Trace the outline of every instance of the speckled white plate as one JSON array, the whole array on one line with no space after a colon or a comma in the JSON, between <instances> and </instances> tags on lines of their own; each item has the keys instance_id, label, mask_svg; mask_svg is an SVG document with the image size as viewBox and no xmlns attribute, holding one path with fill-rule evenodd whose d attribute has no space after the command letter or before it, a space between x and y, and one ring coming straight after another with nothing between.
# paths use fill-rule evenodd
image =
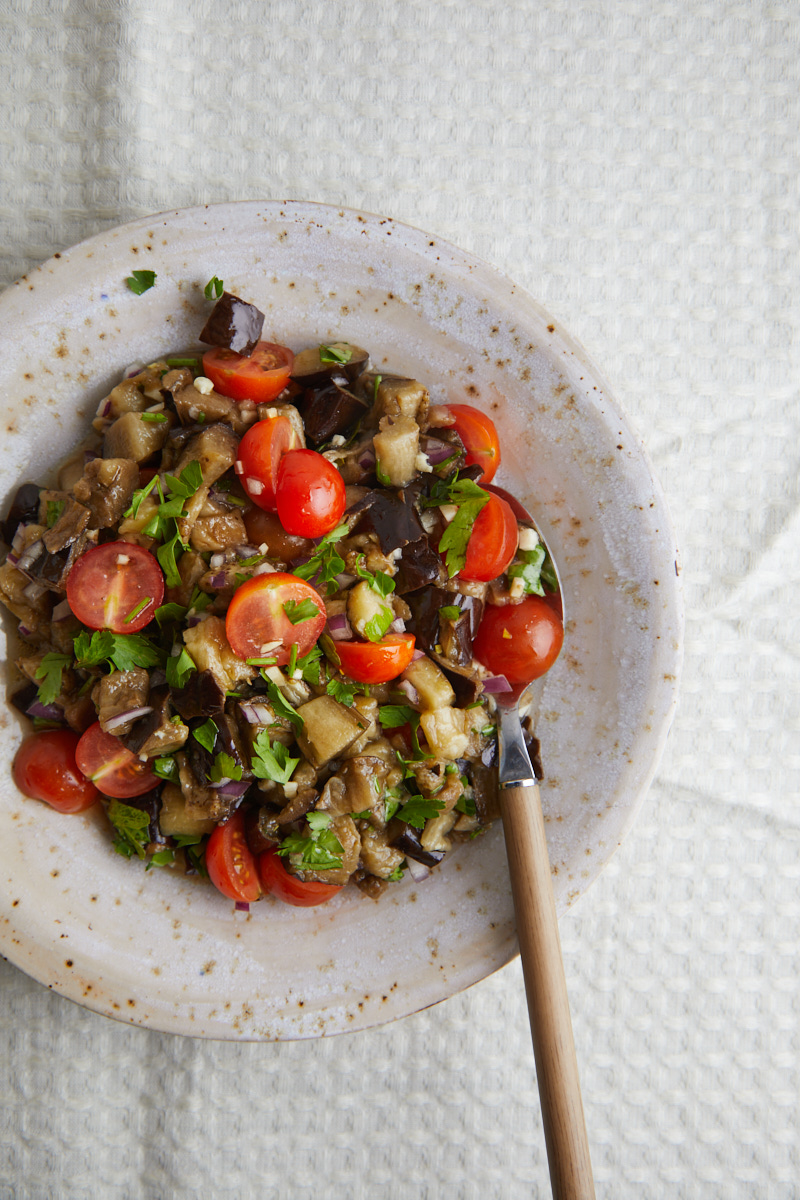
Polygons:
<instances>
[{"instance_id":1,"label":"speckled white plate","mask_svg":"<svg viewBox=\"0 0 800 1200\"><path fill-rule=\"evenodd\" d=\"M496 271L437 238L377 216L304 203L246 202L161 214L101 234L50 260L0 296L4 348L0 368L4 452L0 466L0 496L6 500L20 481L39 478L81 438L97 405L126 366L194 343L208 307L201 290L212 274L266 312L265 337L294 347L341 339L366 346L376 364L423 379L436 399L464 400L488 409L499 428L505 461L498 479L531 507L561 567L569 618L566 648L544 687L538 725L547 777L543 791L557 903L562 911L586 889L625 836L655 771L675 705L683 627L677 554L668 514L641 443L585 352L524 292ZM210 887L115 856L101 815L64 816L17 794L9 766L25 730L10 709L1 716L0 856L3 954L34 978L96 1011L161 1030L230 1039L299 1039L363 1028L420 1010L487 976L516 955L512 907L500 828L460 849L423 885L405 881L376 904L351 888L321 909L293 909L268 899L242 915ZM137 267L156 271L156 286L140 297L124 281Z\"/></svg>"}]
</instances>

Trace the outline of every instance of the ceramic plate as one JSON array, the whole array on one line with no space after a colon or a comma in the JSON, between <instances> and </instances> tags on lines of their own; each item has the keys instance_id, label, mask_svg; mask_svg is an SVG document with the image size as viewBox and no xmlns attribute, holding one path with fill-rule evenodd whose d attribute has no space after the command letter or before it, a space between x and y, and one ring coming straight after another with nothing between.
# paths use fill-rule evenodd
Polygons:
<instances>
[{"instance_id":1,"label":"ceramic plate","mask_svg":"<svg viewBox=\"0 0 800 1200\"><path fill-rule=\"evenodd\" d=\"M543 687L537 723L547 778L542 790L557 904L561 912L589 886L627 832L656 768L675 704L682 624L676 548L665 504L641 443L585 352L521 289L486 265L437 238L377 216L304 203L246 202L162 214L116 228L51 259L0 296L4 349L0 365L4 453L0 469L0 496L8 498L20 481L44 478L53 463L81 440L99 402L126 367L194 343L208 307L202 288L213 275L266 312L265 337L293 347L345 339L369 348L375 365L421 378L436 400L457 399L484 407L498 425L504 457L498 481L519 495L532 510L561 567L569 620L565 650ZM517 953L501 828L458 850L422 885L407 879L375 903L351 888L320 909L293 909L268 898L243 915L210 887L114 855L102 816L63 816L16 793L9 766L25 730L9 709L1 717L0 868L3 874L2 953L43 984L99 1012L164 1031L229 1039L291 1039L361 1029L420 1010L488 976ZM139 297L124 284L132 269L155 270L157 285Z\"/></svg>"}]
</instances>

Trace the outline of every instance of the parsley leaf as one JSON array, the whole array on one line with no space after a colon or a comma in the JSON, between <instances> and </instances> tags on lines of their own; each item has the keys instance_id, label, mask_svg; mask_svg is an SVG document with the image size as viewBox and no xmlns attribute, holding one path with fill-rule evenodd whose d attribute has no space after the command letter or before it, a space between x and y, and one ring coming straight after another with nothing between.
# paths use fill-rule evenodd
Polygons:
<instances>
[{"instance_id":1,"label":"parsley leaf","mask_svg":"<svg viewBox=\"0 0 800 1200\"><path fill-rule=\"evenodd\" d=\"M107 814L117 834L113 844L116 852L130 858L135 854L143 860L146 856L146 847L150 841L149 834L150 817L146 811L125 804L115 799L109 803Z\"/></svg>"},{"instance_id":2,"label":"parsley leaf","mask_svg":"<svg viewBox=\"0 0 800 1200\"><path fill-rule=\"evenodd\" d=\"M179 775L179 770L177 760L171 756L163 756L158 758L153 759L150 764L153 771L157 776L166 780L177 782Z\"/></svg>"},{"instance_id":3,"label":"parsley leaf","mask_svg":"<svg viewBox=\"0 0 800 1200\"><path fill-rule=\"evenodd\" d=\"M282 784L288 783L300 759L290 757L287 748L280 742L271 743L266 729L261 729L254 741L251 766L254 775L261 779L269 779Z\"/></svg>"},{"instance_id":4,"label":"parsley leaf","mask_svg":"<svg viewBox=\"0 0 800 1200\"><path fill-rule=\"evenodd\" d=\"M419 721L419 712L406 705L384 705L379 708L379 722L385 728L397 728L407 724L412 724Z\"/></svg>"},{"instance_id":5,"label":"parsley leaf","mask_svg":"<svg viewBox=\"0 0 800 1200\"><path fill-rule=\"evenodd\" d=\"M458 620L462 614L462 610L456 605L452 605L448 606L443 606L439 608L439 616L448 620Z\"/></svg>"},{"instance_id":6,"label":"parsley leaf","mask_svg":"<svg viewBox=\"0 0 800 1200\"><path fill-rule=\"evenodd\" d=\"M297 728L302 729L305 723L301 716L283 696L277 685L262 673L267 687L267 693L277 717L287 720Z\"/></svg>"},{"instance_id":7,"label":"parsley leaf","mask_svg":"<svg viewBox=\"0 0 800 1200\"><path fill-rule=\"evenodd\" d=\"M391 609L387 608L377 613L364 624L364 633L371 642L379 642L384 637L394 620L394 614Z\"/></svg>"},{"instance_id":8,"label":"parsley leaf","mask_svg":"<svg viewBox=\"0 0 800 1200\"><path fill-rule=\"evenodd\" d=\"M292 574L309 581L319 574L321 582L327 582L329 592L337 590L334 582L337 576L345 570L345 562L338 551L336 543L350 532L348 522L343 522L322 538L309 561L294 568Z\"/></svg>"},{"instance_id":9,"label":"parsley leaf","mask_svg":"<svg viewBox=\"0 0 800 1200\"><path fill-rule=\"evenodd\" d=\"M346 682L342 679L333 678L328 681L326 689L328 695L329 695L347 707L352 707L354 703L354 698L357 690L355 686Z\"/></svg>"},{"instance_id":10,"label":"parsley leaf","mask_svg":"<svg viewBox=\"0 0 800 1200\"><path fill-rule=\"evenodd\" d=\"M150 270L134 270L131 276L126 278L125 282L130 290L139 296L154 286L155 281L157 277L156 273Z\"/></svg>"},{"instance_id":11,"label":"parsley leaf","mask_svg":"<svg viewBox=\"0 0 800 1200\"><path fill-rule=\"evenodd\" d=\"M418 795L410 798L398 811L398 815L402 820L418 829L423 829L426 821L439 815L444 806L444 802Z\"/></svg>"},{"instance_id":12,"label":"parsley leaf","mask_svg":"<svg viewBox=\"0 0 800 1200\"><path fill-rule=\"evenodd\" d=\"M224 780L241 780L243 772L242 768L231 756L224 752L219 752L216 756L214 762L209 771L209 781L218 783Z\"/></svg>"},{"instance_id":13,"label":"parsley leaf","mask_svg":"<svg viewBox=\"0 0 800 1200\"><path fill-rule=\"evenodd\" d=\"M158 548L156 555L158 561L164 573L167 586L174 587L179 587L183 581L177 568L177 558L181 556L175 553L179 545L181 554L186 547L177 529L174 536L167 542Z\"/></svg>"},{"instance_id":14,"label":"parsley leaf","mask_svg":"<svg viewBox=\"0 0 800 1200\"><path fill-rule=\"evenodd\" d=\"M468 796L463 792L454 806L456 810L467 815L472 816L476 816L476 806L474 798Z\"/></svg>"},{"instance_id":15,"label":"parsley leaf","mask_svg":"<svg viewBox=\"0 0 800 1200\"><path fill-rule=\"evenodd\" d=\"M185 688L188 677L197 669L194 662L186 649L182 647L178 656L170 655L166 660L166 675L169 686L176 689Z\"/></svg>"},{"instance_id":16,"label":"parsley leaf","mask_svg":"<svg viewBox=\"0 0 800 1200\"><path fill-rule=\"evenodd\" d=\"M395 580L385 572L379 571L372 573L366 568L364 555L360 555L356 563L355 569L358 576L367 582L371 589L384 598L395 590Z\"/></svg>"},{"instance_id":17,"label":"parsley leaf","mask_svg":"<svg viewBox=\"0 0 800 1200\"><path fill-rule=\"evenodd\" d=\"M327 812L309 812L306 817L311 836L304 837L293 833L285 838L276 853L282 856L289 856L292 866L297 870L309 870L340 869L343 865L342 856L344 849L336 835L330 830L331 818Z\"/></svg>"},{"instance_id":18,"label":"parsley leaf","mask_svg":"<svg viewBox=\"0 0 800 1200\"><path fill-rule=\"evenodd\" d=\"M321 680L321 668L322 652L318 645L313 645L307 654L297 658L296 667L301 671L302 677L307 683L319 685Z\"/></svg>"},{"instance_id":19,"label":"parsley leaf","mask_svg":"<svg viewBox=\"0 0 800 1200\"><path fill-rule=\"evenodd\" d=\"M209 717L202 725L193 730L193 736L209 753L213 753L214 746L218 730L215 722Z\"/></svg>"},{"instance_id":20,"label":"parsley leaf","mask_svg":"<svg viewBox=\"0 0 800 1200\"><path fill-rule=\"evenodd\" d=\"M392 871L386 878L387 881L392 882L400 882L404 876L405 868L403 864L401 864Z\"/></svg>"},{"instance_id":21,"label":"parsley leaf","mask_svg":"<svg viewBox=\"0 0 800 1200\"><path fill-rule=\"evenodd\" d=\"M443 533L438 546L439 551L446 554L446 564L449 576L454 576L464 567L467 547L476 519L491 498L490 494L469 479L457 480L447 480L447 499L438 503L449 503L457 506L458 511ZM433 487L431 496L437 489Z\"/></svg>"},{"instance_id":22,"label":"parsley leaf","mask_svg":"<svg viewBox=\"0 0 800 1200\"><path fill-rule=\"evenodd\" d=\"M202 470L198 461L193 459L178 477L166 474L165 479L171 495L187 498L193 495L203 484Z\"/></svg>"},{"instance_id":23,"label":"parsley leaf","mask_svg":"<svg viewBox=\"0 0 800 1200\"><path fill-rule=\"evenodd\" d=\"M48 500L46 504L46 523L48 528L52 528L57 523L61 516L66 505L66 500Z\"/></svg>"},{"instance_id":24,"label":"parsley leaf","mask_svg":"<svg viewBox=\"0 0 800 1200\"><path fill-rule=\"evenodd\" d=\"M204 287L204 294L207 299L211 299L220 297L224 289L224 283L215 274Z\"/></svg>"},{"instance_id":25,"label":"parsley leaf","mask_svg":"<svg viewBox=\"0 0 800 1200\"><path fill-rule=\"evenodd\" d=\"M164 653L143 634L118 634L107 631L96 631L91 635L86 631L82 631L74 640L75 659L79 666L96 666L107 660L120 670L124 671L137 667L149 668L162 665L164 661Z\"/></svg>"},{"instance_id":26,"label":"parsley leaf","mask_svg":"<svg viewBox=\"0 0 800 1200\"><path fill-rule=\"evenodd\" d=\"M353 352L351 346L334 346L320 345L319 350L320 363L331 364L347 364L351 360Z\"/></svg>"},{"instance_id":27,"label":"parsley leaf","mask_svg":"<svg viewBox=\"0 0 800 1200\"><path fill-rule=\"evenodd\" d=\"M154 475L144 488L135 490L133 494L131 505L127 509L124 514L125 517L136 518L142 503L147 496L151 493L157 485L159 489L159 494L161 494L161 483L158 475Z\"/></svg>"},{"instance_id":28,"label":"parsley leaf","mask_svg":"<svg viewBox=\"0 0 800 1200\"><path fill-rule=\"evenodd\" d=\"M300 602L293 600L288 600L283 605L284 612L289 620L293 625L298 625L319 616L320 612L319 606L310 598L306 598Z\"/></svg>"},{"instance_id":29,"label":"parsley leaf","mask_svg":"<svg viewBox=\"0 0 800 1200\"><path fill-rule=\"evenodd\" d=\"M169 602L155 609L155 619L161 629L165 624L174 621L180 621L185 617L188 610L186 607L175 602Z\"/></svg>"},{"instance_id":30,"label":"parsley leaf","mask_svg":"<svg viewBox=\"0 0 800 1200\"><path fill-rule=\"evenodd\" d=\"M61 691L63 669L71 665L72 659L69 655L48 652L43 658L35 673L35 678L43 680L38 690L37 699L44 705L52 704Z\"/></svg>"}]
</instances>

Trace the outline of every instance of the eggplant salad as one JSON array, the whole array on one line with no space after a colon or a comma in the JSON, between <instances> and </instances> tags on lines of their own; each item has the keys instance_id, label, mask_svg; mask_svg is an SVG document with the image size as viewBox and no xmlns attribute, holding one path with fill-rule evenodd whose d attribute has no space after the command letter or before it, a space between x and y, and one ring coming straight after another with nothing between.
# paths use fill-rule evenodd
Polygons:
<instances>
[{"instance_id":1,"label":"eggplant salad","mask_svg":"<svg viewBox=\"0 0 800 1200\"><path fill-rule=\"evenodd\" d=\"M372 899L406 875L422 881L458 842L476 837L498 817L496 696L545 672L558 654L563 636L558 580L536 531L514 499L490 483L501 461L496 427L486 414L467 403L432 404L424 382L374 371L367 351L344 340L293 350L261 340L264 315L213 278L205 292L214 305L198 338L203 347L132 368L100 403L89 442L60 468L53 487L26 482L17 490L1 530L8 550L0 570L0 599L19 625L12 704L34 724L14 759L13 776L20 792L70 814L103 805L118 853L155 867L205 876L241 909L268 894L295 906L322 904L351 882ZM535 764L539 748L527 732Z\"/></svg>"}]
</instances>

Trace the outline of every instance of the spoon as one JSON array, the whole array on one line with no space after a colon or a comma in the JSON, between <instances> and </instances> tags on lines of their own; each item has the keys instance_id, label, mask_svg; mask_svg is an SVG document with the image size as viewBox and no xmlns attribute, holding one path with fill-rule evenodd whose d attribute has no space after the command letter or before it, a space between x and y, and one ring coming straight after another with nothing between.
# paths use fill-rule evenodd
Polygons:
<instances>
[{"instance_id":1,"label":"spoon","mask_svg":"<svg viewBox=\"0 0 800 1200\"><path fill-rule=\"evenodd\" d=\"M520 708L532 700L534 680L497 695L498 717L500 810L503 822L519 945L526 991L552 1190L555 1200L596 1200L551 877L551 872L539 789L525 743L520 720ZM490 488L508 501L518 517L537 525L518 501L501 488Z\"/></svg>"}]
</instances>

